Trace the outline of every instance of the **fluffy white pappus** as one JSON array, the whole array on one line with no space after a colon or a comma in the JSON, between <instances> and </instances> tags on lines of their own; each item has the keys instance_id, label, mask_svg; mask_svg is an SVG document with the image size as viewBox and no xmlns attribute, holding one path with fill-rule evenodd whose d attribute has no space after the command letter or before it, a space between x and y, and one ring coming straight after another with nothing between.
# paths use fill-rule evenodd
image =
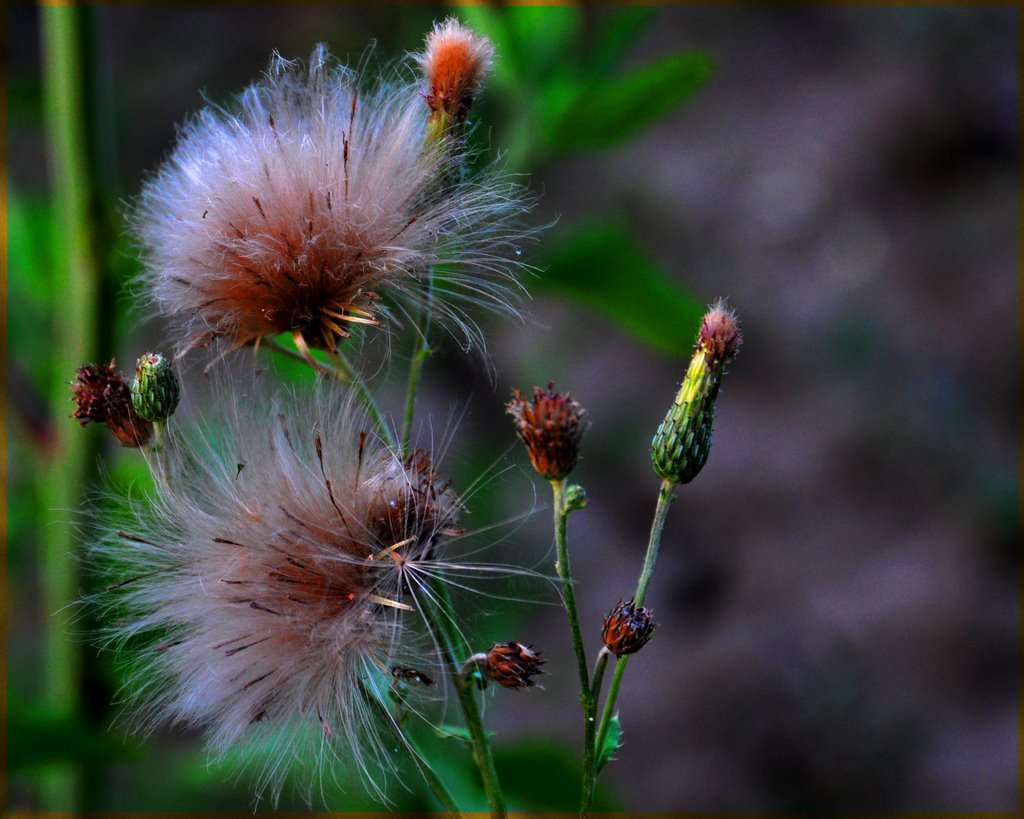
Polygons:
<instances>
[{"instance_id":1,"label":"fluffy white pappus","mask_svg":"<svg viewBox=\"0 0 1024 819\"><path fill-rule=\"evenodd\" d=\"M442 571L465 579L475 566L446 562L439 554L445 540L462 534L456 527L463 500L435 473L429 456L419 449L403 461L366 430L371 428L352 401L322 388L313 395L266 401L255 395L236 397L196 434L169 432L153 464L155 495L120 503L120 519L104 517L89 559L104 570L108 589L97 598L109 625L103 640L117 647L126 668L126 719L143 734L165 725L204 729L211 752L257 769L257 793L277 798L293 764L310 788L341 770L356 770L383 799L382 775L392 763L388 751L402 740L389 720L388 686L403 680L417 714L415 691L429 698L443 665L420 615Z\"/></svg>"},{"instance_id":2,"label":"fluffy white pappus","mask_svg":"<svg viewBox=\"0 0 1024 819\"><path fill-rule=\"evenodd\" d=\"M161 314L174 319L178 353L220 339L235 347L285 332L300 334L306 345L332 350L358 324L395 323L418 310L426 297L439 321L467 347L483 342L472 308L482 307L515 314L523 275L531 268L519 259L522 244L535 233L521 225L534 200L496 163L467 174L467 147L455 136L428 139L428 109L420 86L384 77L369 87L318 44L307 63L274 56L264 77L243 91L227 109L209 105L184 122L169 158L145 184L128 217L145 258L144 291Z\"/></svg>"}]
</instances>

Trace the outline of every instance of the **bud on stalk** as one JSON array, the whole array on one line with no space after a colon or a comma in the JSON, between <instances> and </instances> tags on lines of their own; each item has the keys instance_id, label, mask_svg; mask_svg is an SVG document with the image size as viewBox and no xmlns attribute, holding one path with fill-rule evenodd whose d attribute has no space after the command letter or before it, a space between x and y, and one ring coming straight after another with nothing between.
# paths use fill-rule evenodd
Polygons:
<instances>
[{"instance_id":1,"label":"bud on stalk","mask_svg":"<svg viewBox=\"0 0 1024 819\"><path fill-rule=\"evenodd\" d=\"M720 300L704 316L693 356L687 372L673 405L658 429L652 441L652 466L659 477L677 484L689 483L699 473L707 459L710 448L715 405L725 365L734 358L742 342L742 338L735 314Z\"/></svg>"},{"instance_id":2,"label":"bud on stalk","mask_svg":"<svg viewBox=\"0 0 1024 819\"><path fill-rule=\"evenodd\" d=\"M135 379L131 388L132 403L139 416L151 422L163 423L172 415L180 399L180 385L169 360L160 353L146 353L138 360Z\"/></svg>"}]
</instances>

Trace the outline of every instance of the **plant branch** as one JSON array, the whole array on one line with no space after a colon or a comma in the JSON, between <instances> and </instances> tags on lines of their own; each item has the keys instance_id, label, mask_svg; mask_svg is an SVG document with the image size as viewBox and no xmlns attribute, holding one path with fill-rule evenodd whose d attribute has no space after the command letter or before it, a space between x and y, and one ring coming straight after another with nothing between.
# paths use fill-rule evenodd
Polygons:
<instances>
[{"instance_id":1,"label":"plant branch","mask_svg":"<svg viewBox=\"0 0 1024 819\"><path fill-rule=\"evenodd\" d=\"M428 337L432 321L431 303L433 295L433 269L429 269L427 275L426 287L410 363L407 391L401 435L402 453L403 457L408 455L420 378L424 361L431 353Z\"/></svg>"},{"instance_id":2,"label":"plant branch","mask_svg":"<svg viewBox=\"0 0 1024 819\"><path fill-rule=\"evenodd\" d=\"M474 760L479 771L492 816L496 819L505 819L506 805L491 752L489 739L485 731L473 688L472 679L463 673L461 664L457 660L449 622L445 613L437 617L429 602L425 602L422 611L426 624L440 648L459 701L471 740ZM450 612L452 607L447 588L441 583L437 583L436 590L442 607Z\"/></svg>"},{"instance_id":3,"label":"plant branch","mask_svg":"<svg viewBox=\"0 0 1024 819\"><path fill-rule=\"evenodd\" d=\"M641 573L633 600L636 607L642 606L655 564L668 511L674 495L675 483L665 478L660 488L656 510L652 522L647 551ZM595 747L599 748L603 746L614 711L616 701L629 656L629 654L618 659L605 703L597 734ZM589 803L584 805L584 810L589 810ZM597 774L595 770L594 775L595 783Z\"/></svg>"},{"instance_id":4,"label":"plant branch","mask_svg":"<svg viewBox=\"0 0 1024 819\"><path fill-rule=\"evenodd\" d=\"M566 484L564 479L551 481L553 496L553 511L556 551L556 572L561 580L563 597L571 631L580 685L580 703L584 713L583 776L581 792L581 805L589 801L589 790L593 782L595 717L596 705L592 698L585 648L576 605L568 548L567 527L567 518L570 511L566 497Z\"/></svg>"}]
</instances>

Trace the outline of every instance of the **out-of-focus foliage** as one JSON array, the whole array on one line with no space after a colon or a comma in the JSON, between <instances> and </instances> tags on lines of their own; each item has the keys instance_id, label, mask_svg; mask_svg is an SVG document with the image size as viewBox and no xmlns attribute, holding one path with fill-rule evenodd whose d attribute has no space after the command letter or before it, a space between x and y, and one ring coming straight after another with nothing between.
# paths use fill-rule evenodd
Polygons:
<instances>
[{"instance_id":1,"label":"out-of-focus foliage","mask_svg":"<svg viewBox=\"0 0 1024 819\"><path fill-rule=\"evenodd\" d=\"M651 8L619 9L606 13L595 32L585 32L582 10L578 6L498 8L484 5L467 7L459 13L496 43L499 56L493 78L494 89L484 104L501 108L497 119L506 126L493 141L508 152L509 165L531 174L548 162L573 153L619 147L672 112L702 86L711 71L711 58L702 52L688 51L660 57L635 68L622 67L632 47L656 14ZM639 244L626 223L618 222L563 229L543 246L537 261L543 272L533 289L552 293L602 311L614 324L660 352L685 358L692 343L694 318L699 317L700 305L682 286L680 273L664 270Z\"/></svg>"}]
</instances>

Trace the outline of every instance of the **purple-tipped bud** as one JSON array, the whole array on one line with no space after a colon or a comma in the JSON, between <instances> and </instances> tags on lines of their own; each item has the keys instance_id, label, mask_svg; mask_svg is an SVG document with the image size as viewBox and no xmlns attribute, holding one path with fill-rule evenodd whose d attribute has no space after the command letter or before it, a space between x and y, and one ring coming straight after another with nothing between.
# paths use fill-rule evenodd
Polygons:
<instances>
[{"instance_id":1,"label":"purple-tipped bud","mask_svg":"<svg viewBox=\"0 0 1024 819\"><path fill-rule=\"evenodd\" d=\"M91 364L81 366L77 372L77 382L71 382L76 408L71 417L78 419L83 427L92 422L104 423L123 446L134 447L144 447L151 439L153 432L152 424L139 416L133 407L131 389L123 375L116 370L113 359L107 366Z\"/></svg>"},{"instance_id":2,"label":"purple-tipped bud","mask_svg":"<svg viewBox=\"0 0 1024 819\"><path fill-rule=\"evenodd\" d=\"M586 410L567 393L561 394L554 392L552 381L544 391L535 386L532 400L527 400L518 389L513 389L513 398L506 407L506 412L514 418L517 434L526 446L530 458L535 470L549 480L561 480L569 474L577 463L581 439L589 424L586 420Z\"/></svg>"},{"instance_id":3,"label":"purple-tipped bud","mask_svg":"<svg viewBox=\"0 0 1024 819\"><path fill-rule=\"evenodd\" d=\"M742 343L742 337L734 311L726 307L724 301L718 300L709 310L702 319L697 346L704 351L712 366L719 362L727 362L734 358Z\"/></svg>"},{"instance_id":4,"label":"purple-tipped bud","mask_svg":"<svg viewBox=\"0 0 1024 819\"><path fill-rule=\"evenodd\" d=\"M658 476L677 484L689 483L701 471L709 454L716 400L725 366L738 352L742 339L735 313L720 300L711 306L703 318L689 367L674 402L652 440L652 466Z\"/></svg>"},{"instance_id":5,"label":"purple-tipped bud","mask_svg":"<svg viewBox=\"0 0 1024 819\"><path fill-rule=\"evenodd\" d=\"M533 650L532 646L526 646L514 640L507 643L497 643L487 652L482 671L486 677L507 688L521 688L534 686L535 682L530 678L535 675L544 673L540 666L547 662L539 657L542 652Z\"/></svg>"},{"instance_id":6,"label":"purple-tipped bud","mask_svg":"<svg viewBox=\"0 0 1024 819\"><path fill-rule=\"evenodd\" d=\"M605 618L602 633L603 642L609 651L619 657L637 652L650 640L656 627L649 609L635 606L632 599L627 603L619 602Z\"/></svg>"}]
</instances>

